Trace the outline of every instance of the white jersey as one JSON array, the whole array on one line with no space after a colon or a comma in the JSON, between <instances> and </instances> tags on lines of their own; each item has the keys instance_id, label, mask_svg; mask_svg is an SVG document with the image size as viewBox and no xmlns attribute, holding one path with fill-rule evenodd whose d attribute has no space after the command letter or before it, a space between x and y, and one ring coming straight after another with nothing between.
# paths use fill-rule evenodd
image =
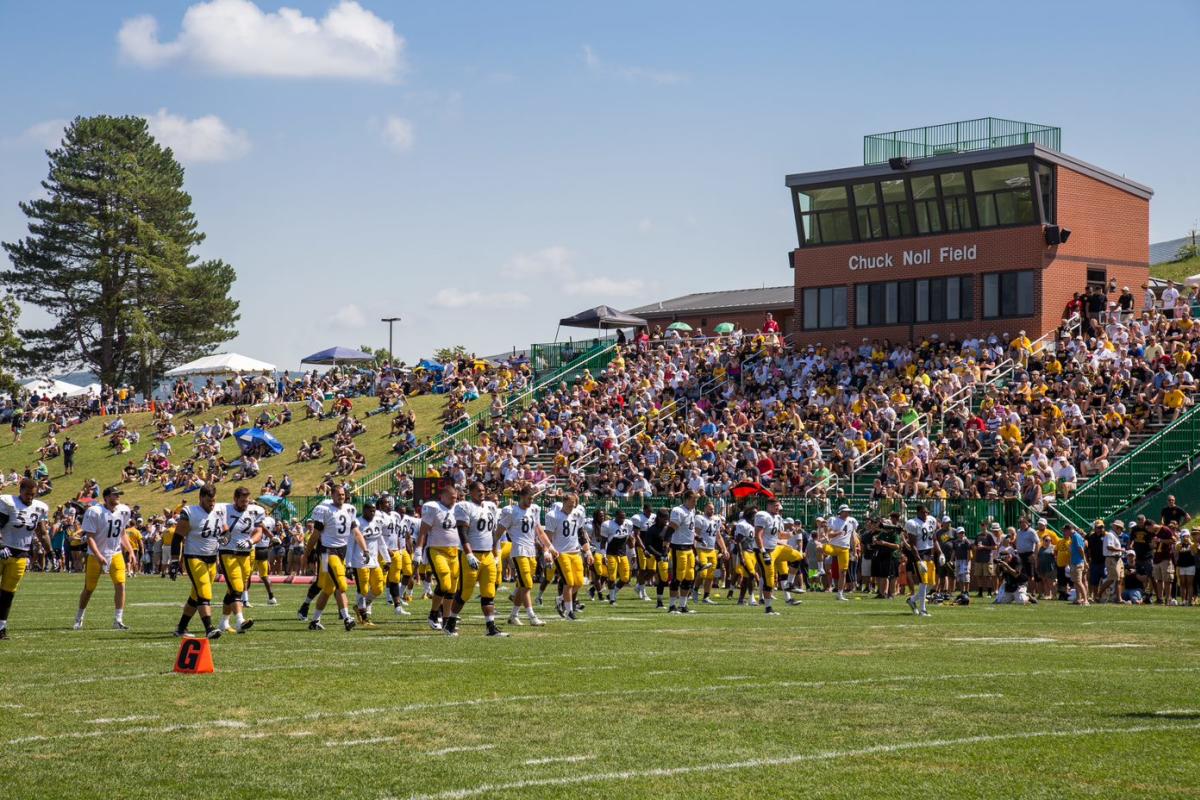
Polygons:
<instances>
[{"instance_id":1,"label":"white jersey","mask_svg":"<svg viewBox=\"0 0 1200 800\"><path fill-rule=\"evenodd\" d=\"M227 539L220 547L221 552L248 552L250 539L261 524L266 515L265 509L255 504L248 504L244 510L239 511L233 503L226 503L225 508L226 522L229 527L229 533Z\"/></svg>"},{"instance_id":2,"label":"white jersey","mask_svg":"<svg viewBox=\"0 0 1200 800\"><path fill-rule=\"evenodd\" d=\"M219 550L220 540L225 534L227 526L225 514L225 504L215 504L212 511L206 511L199 505L186 506L182 515L188 520L189 528L184 544L183 554L189 557L216 556Z\"/></svg>"},{"instance_id":3,"label":"white jersey","mask_svg":"<svg viewBox=\"0 0 1200 800\"><path fill-rule=\"evenodd\" d=\"M926 516L923 521L915 517L906 522L904 529L915 538L917 550L921 552L932 550L936 542L936 532L938 525L933 516Z\"/></svg>"},{"instance_id":4,"label":"white jersey","mask_svg":"<svg viewBox=\"0 0 1200 800\"><path fill-rule=\"evenodd\" d=\"M672 546L685 548L695 546L695 521L696 513L694 509L690 509L683 504L672 509L670 516L670 524L672 528L670 542Z\"/></svg>"},{"instance_id":5,"label":"white jersey","mask_svg":"<svg viewBox=\"0 0 1200 800\"><path fill-rule=\"evenodd\" d=\"M546 521L545 526L552 538L552 543L555 550L560 553L569 553L580 552L581 548L579 534L587 520L586 514L581 506L576 506L569 514L563 511L562 507L556 504L554 508L546 514Z\"/></svg>"},{"instance_id":6,"label":"white jersey","mask_svg":"<svg viewBox=\"0 0 1200 800\"><path fill-rule=\"evenodd\" d=\"M733 534L734 542L739 546L742 551L752 552L757 550L757 544L754 525L743 519L738 521L734 527Z\"/></svg>"},{"instance_id":7,"label":"white jersey","mask_svg":"<svg viewBox=\"0 0 1200 800\"><path fill-rule=\"evenodd\" d=\"M456 525L454 508L448 508L436 500L427 502L422 507L421 524L430 528L426 541L426 547L457 548L461 545Z\"/></svg>"},{"instance_id":8,"label":"white jersey","mask_svg":"<svg viewBox=\"0 0 1200 800\"><path fill-rule=\"evenodd\" d=\"M276 521L272 516L266 514L260 522L260 524L263 529L263 535L255 546L256 550L261 551L266 550L273 544L279 543L275 537Z\"/></svg>"},{"instance_id":9,"label":"white jersey","mask_svg":"<svg viewBox=\"0 0 1200 800\"><path fill-rule=\"evenodd\" d=\"M851 516L844 519L839 515L829 521L828 525L831 535L828 541L830 545L848 549L851 545L852 535L857 532L859 525L857 519Z\"/></svg>"},{"instance_id":10,"label":"white jersey","mask_svg":"<svg viewBox=\"0 0 1200 800\"><path fill-rule=\"evenodd\" d=\"M633 515L630 519L631 524L633 528L640 533L646 531L653 524L654 516L638 513Z\"/></svg>"},{"instance_id":11,"label":"white jersey","mask_svg":"<svg viewBox=\"0 0 1200 800\"><path fill-rule=\"evenodd\" d=\"M498 515L495 504L488 501L478 504L472 501L468 500L457 503L454 508L455 522L467 525L467 541L471 548L472 552L482 552L492 550L495 540L495 529Z\"/></svg>"},{"instance_id":12,"label":"white jersey","mask_svg":"<svg viewBox=\"0 0 1200 800\"><path fill-rule=\"evenodd\" d=\"M0 496L0 517L8 517L0 531L3 546L14 550L27 551L31 549L33 536L39 524L46 521L49 515L48 505L37 499L26 505L17 494Z\"/></svg>"},{"instance_id":13,"label":"white jersey","mask_svg":"<svg viewBox=\"0 0 1200 800\"><path fill-rule=\"evenodd\" d=\"M398 512L388 512L376 510L374 519L378 520L383 532L383 546L390 552L401 550L401 527L404 523L404 516Z\"/></svg>"},{"instance_id":14,"label":"white jersey","mask_svg":"<svg viewBox=\"0 0 1200 800\"><path fill-rule=\"evenodd\" d=\"M780 515L772 515L765 511L759 511L755 516L754 525L756 529L761 528L763 532L763 547L765 551L770 552L778 545L779 536L784 526Z\"/></svg>"},{"instance_id":15,"label":"white jersey","mask_svg":"<svg viewBox=\"0 0 1200 800\"><path fill-rule=\"evenodd\" d=\"M126 504L119 504L110 511L105 505L95 505L87 509L83 516L82 527L85 535L94 539L99 550L105 558L109 558L121 550L122 535L129 527L131 512Z\"/></svg>"},{"instance_id":16,"label":"white jersey","mask_svg":"<svg viewBox=\"0 0 1200 800\"><path fill-rule=\"evenodd\" d=\"M398 531L398 541L399 549L405 550L415 545L419 533L421 522L421 518L417 516L407 515L400 515L401 522Z\"/></svg>"},{"instance_id":17,"label":"white jersey","mask_svg":"<svg viewBox=\"0 0 1200 800\"><path fill-rule=\"evenodd\" d=\"M527 509L514 502L501 511L499 526L505 530L512 544L512 557L534 558L537 554L537 530L540 526L540 507L532 503Z\"/></svg>"},{"instance_id":18,"label":"white jersey","mask_svg":"<svg viewBox=\"0 0 1200 800\"><path fill-rule=\"evenodd\" d=\"M694 517L694 527L696 538L696 545L700 550L716 550L716 538L720 529L720 521L716 516L710 517L699 514Z\"/></svg>"},{"instance_id":19,"label":"white jersey","mask_svg":"<svg viewBox=\"0 0 1200 800\"><path fill-rule=\"evenodd\" d=\"M320 543L327 550L339 549L347 546L348 542L353 538L353 530L357 523L357 514L353 505L348 503L339 506L334 504L331 499L320 504L313 510L312 517L314 523L318 523L322 526L320 532Z\"/></svg>"},{"instance_id":20,"label":"white jersey","mask_svg":"<svg viewBox=\"0 0 1200 800\"><path fill-rule=\"evenodd\" d=\"M387 515L377 511L370 522L361 516L356 520L367 546L365 551L359 548L356 540L352 536L347 546L347 565L355 569L379 567L382 563L386 563L388 557L384 545L384 525L387 520Z\"/></svg>"}]
</instances>

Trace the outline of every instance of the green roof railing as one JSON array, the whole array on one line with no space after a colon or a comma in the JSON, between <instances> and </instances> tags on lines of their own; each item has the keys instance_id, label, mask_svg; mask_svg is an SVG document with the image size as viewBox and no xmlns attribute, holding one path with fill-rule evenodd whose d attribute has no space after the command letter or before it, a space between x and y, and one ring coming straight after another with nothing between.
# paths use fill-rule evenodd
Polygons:
<instances>
[{"instance_id":1,"label":"green roof railing","mask_svg":"<svg viewBox=\"0 0 1200 800\"><path fill-rule=\"evenodd\" d=\"M864 165L886 164L889 159L900 157L915 159L945 154L978 151L1034 143L1056 150L1061 150L1061 128L1034 123L989 117L874 134L864 136Z\"/></svg>"}]
</instances>

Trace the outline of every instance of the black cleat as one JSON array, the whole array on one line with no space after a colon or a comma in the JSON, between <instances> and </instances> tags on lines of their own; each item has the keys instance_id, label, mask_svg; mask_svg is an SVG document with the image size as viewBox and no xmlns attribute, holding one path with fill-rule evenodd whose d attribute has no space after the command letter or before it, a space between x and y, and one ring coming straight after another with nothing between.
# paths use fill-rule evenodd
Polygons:
<instances>
[{"instance_id":1,"label":"black cleat","mask_svg":"<svg viewBox=\"0 0 1200 800\"><path fill-rule=\"evenodd\" d=\"M346 632L351 632L356 626L356 622L351 618L347 617L347 618L343 620Z\"/></svg>"},{"instance_id":2,"label":"black cleat","mask_svg":"<svg viewBox=\"0 0 1200 800\"><path fill-rule=\"evenodd\" d=\"M308 625L308 629L312 631L324 631L325 629L322 623L318 620L313 619Z\"/></svg>"}]
</instances>

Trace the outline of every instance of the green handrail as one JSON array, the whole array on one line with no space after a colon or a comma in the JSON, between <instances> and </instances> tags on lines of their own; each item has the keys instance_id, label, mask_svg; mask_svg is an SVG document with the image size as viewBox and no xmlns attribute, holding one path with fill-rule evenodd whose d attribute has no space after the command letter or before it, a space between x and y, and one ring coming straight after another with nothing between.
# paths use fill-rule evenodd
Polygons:
<instances>
[{"instance_id":1,"label":"green handrail","mask_svg":"<svg viewBox=\"0 0 1200 800\"><path fill-rule=\"evenodd\" d=\"M466 421L443 433L428 444L400 457L370 473L354 485L353 494L357 497L367 496L391 488L393 474L400 468L417 474L426 474L431 458L438 457L448 448L465 443L476 444L480 433L485 430L492 414L490 408L473 415ZM596 371L606 366L616 356L616 339L602 341L582 357L563 363L555 370L534 380L525 390L509 398L502 407L501 412L505 419L525 410L554 385L585 369Z\"/></svg>"},{"instance_id":2,"label":"green handrail","mask_svg":"<svg viewBox=\"0 0 1200 800\"><path fill-rule=\"evenodd\" d=\"M1188 410L1177 419L1114 463L1108 469L1084 482L1069 499L1057 504L1056 509L1077 525L1090 526L1091 520L1107 518L1122 511L1200 454L1200 404Z\"/></svg>"}]
</instances>

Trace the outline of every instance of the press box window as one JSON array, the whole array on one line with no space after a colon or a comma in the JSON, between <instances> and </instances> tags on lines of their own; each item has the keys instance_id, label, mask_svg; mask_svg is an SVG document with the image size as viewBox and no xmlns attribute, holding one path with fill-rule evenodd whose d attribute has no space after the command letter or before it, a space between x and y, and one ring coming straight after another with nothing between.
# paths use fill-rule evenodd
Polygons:
<instances>
[{"instance_id":1,"label":"press box window","mask_svg":"<svg viewBox=\"0 0 1200 800\"><path fill-rule=\"evenodd\" d=\"M804 308L803 329L808 330L843 328L847 326L847 288L843 286L804 289Z\"/></svg>"},{"instance_id":2,"label":"press box window","mask_svg":"<svg viewBox=\"0 0 1200 800\"><path fill-rule=\"evenodd\" d=\"M968 320L974 317L973 275L856 285L856 326L863 327L900 324Z\"/></svg>"},{"instance_id":3,"label":"press box window","mask_svg":"<svg viewBox=\"0 0 1200 800\"><path fill-rule=\"evenodd\" d=\"M1035 215L1029 164L1024 163L972 170L972 175L979 218L979 227L984 228L1004 225L1027 224L1035 222Z\"/></svg>"},{"instance_id":4,"label":"press box window","mask_svg":"<svg viewBox=\"0 0 1200 800\"><path fill-rule=\"evenodd\" d=\"M1018 272L992 273L983 275L983 318L1015 317L1032 316L1034 312L1033 271L1020 271Z\"/></svg>"},{"instance_id":5,"label":"press box window","mask_svg":"<svg viewBox=\"0 0 1200 800\"><path fill-rule=\"evenodd\" d=\"M800 209L803 234L806 244L823 244L849 242L853 240L847 189L846 185L824 188L802 190L797 192L797 199Z\"/></svg>"}]
</instances>

